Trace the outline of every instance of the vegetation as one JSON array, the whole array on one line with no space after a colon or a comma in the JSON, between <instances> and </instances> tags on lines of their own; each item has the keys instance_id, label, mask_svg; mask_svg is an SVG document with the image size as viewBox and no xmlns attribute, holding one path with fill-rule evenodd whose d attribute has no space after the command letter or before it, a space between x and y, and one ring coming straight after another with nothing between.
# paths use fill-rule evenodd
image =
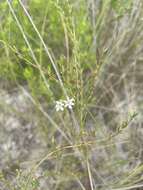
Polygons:
<instances>
[{"instance_id":1,"label":"vegetation","mask_svg":"<svg viewBox=\"0 0 143 190\"><path fill-rule=\"evenodd\" d=\"M141 116L142 110L142 100L141 83L143 78L141 71L143 67L142 50L143 34L142 30L143 24L143 4L141 0L134 1L132 0L89 0L85 1L81 0L28 0L2 0L0 4L0 78L3 88L11 91L16 88L24 92L33 105L34 114L30 112L31 118L37 122L37 126L36 131L47 146L44 152L30 162L26 169L21 166L25 160L20 160L17 167L11 170L13 176L9 178L2 170L0 177L0 187L7 190L45 190L49 189L60 190L72 189L93 190L123 190L143 188L143 165L141 136L143 132L141 128L142 124ZM64 110L56 109L56 105L64 107ZM43 171L37 176L38 170ZM70 105L69 100L72 100L72 104Z\"/></svg>"}]
</instances>

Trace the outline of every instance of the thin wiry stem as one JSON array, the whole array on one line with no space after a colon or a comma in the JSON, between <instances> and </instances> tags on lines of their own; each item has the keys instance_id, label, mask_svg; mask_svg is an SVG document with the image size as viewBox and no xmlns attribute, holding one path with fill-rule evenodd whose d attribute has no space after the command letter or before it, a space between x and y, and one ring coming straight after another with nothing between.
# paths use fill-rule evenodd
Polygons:
<instances>
[{"instance_id":1,"label":"thin wiry stem","mask_svg":"<svg viewBox=\"0 0 143 190\"><path fill-rule=\"evenodd\" d=\"M92 176L91 171L88 160L87 161L87 167L89 179L91 190L94 190Z\"/></svg>"}]
</instances>

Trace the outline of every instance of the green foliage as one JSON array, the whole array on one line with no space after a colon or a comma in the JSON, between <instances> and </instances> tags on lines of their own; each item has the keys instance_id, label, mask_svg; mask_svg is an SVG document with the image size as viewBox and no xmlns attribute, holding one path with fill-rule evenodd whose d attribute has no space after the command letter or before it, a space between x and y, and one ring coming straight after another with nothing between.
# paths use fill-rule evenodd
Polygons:
<instances>
[{"instance_id":1,"label":"green foliage","mask_svg":"<svg viewBox=\"0 0 143 190\"><path fill-rule=\"evenodd\" d=\"M118 16L122 16L127 12L131 10L133 2L133 0L111 0L111 4L114 9L116 12Z\"/></svg>"},{"instance_id":2,"label":"green foliage","mask_svg":"<svg viewBox=\"0 0 143 190\"><path fill-rule=\"evenodd\" d=\"M28 10L45 43L48 45L50 53L53 55L55 60L58 64L59 71L65 75L62 75L66 88L70 90L70 94L72 95L79 90L79 86L75 81L79 81L81 77L81 73L85 71L90 68L91 70L91 65L94 64L90 57L94 57L94 54L90 51L90 47L92 42L92 31L90 23L86 14L86 3L82 3L80 10L73 4L68 2L62 1L58 3L52 0L46 1L47 0L39 1L34 1L30 0L28 4ZM24 40L21 32L18 27L16 22L9 10L8 6L5 2L0 4L0 10L3 10L3 6L7 10L8 14L4 14L3 22L1 24L2 32L0 35L0 39L4 41L8 45L15 49L16 53L10 49L11 56L12 68L15 74L14 80L17 79L19 83L19 75L23 81L27 81L33 93L42 96L45 94L47 94L48 98L53 98L49 96L54 96L56 99L62 96L61 90L57 81L56 76L50 61L43 48L41 42L32 26L27 17L24 13L20 5L17 1L13 1L12 5L15 10L16 15L18 19L29 42L33 52L38 62L34 64L30 49L27 46ZM47 81L49 85L49 92L47 93L47 89L43 80L41 77L41 72L43 72ZM1 65L1 72L8 73L9 71L6 66ZM80 66L80 69L75 78L75 76L71 74L71 71L75 72L76 69L76 72ZM3 75L8 78L7 74ZM57 86L54 89L53 86Z\"/></svg>"},{"instance_id":3,"label":"green foliage","mask_svg":"<svg viewBox=\"0 0 143 190\"><path fill-rule=\"evenodd\" d=\"M31 182L32 188L33 190L39 187L39 181L35 178L33 178Z\"/></svg>"}]
</instances>

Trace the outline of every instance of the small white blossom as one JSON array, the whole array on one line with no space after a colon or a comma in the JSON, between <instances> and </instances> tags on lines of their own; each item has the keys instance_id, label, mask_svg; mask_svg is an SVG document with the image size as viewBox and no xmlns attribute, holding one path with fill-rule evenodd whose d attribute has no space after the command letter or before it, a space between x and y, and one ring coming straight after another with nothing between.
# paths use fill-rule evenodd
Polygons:
<instances>
[{"instance_id":1,"label":"small white blossom","mask_svg":"<svg viewBox=\"0 0 143 190\"><path fill-rule=\"evenodd\" d=\"M55 105L56 111L63 111L64 109L64 103L61 101L56 101L56 107Z\"/></svg>"},{"instance_id":2,"label":"small white blossom","mask_svg":"<svg viewBox=\"0 0 143 190\"><path fill-rule=\"evenodd\" d=\"M75 102L74 98L71 98L70 100L69 96L66 101L63 102L65 103L64 106L70 109L72 109L73 105L74 107L74 102Z\"/></svg>"}]
</instances>

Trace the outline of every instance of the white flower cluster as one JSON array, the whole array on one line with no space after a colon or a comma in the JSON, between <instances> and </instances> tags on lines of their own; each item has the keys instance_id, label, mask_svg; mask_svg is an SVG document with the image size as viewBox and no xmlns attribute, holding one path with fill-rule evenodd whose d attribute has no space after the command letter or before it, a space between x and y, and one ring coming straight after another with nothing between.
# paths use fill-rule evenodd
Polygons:
<instances>
[{"instance_id":1,"label":"white flower cluster","mask_svg":"<svg viewBox=\"0 0 143 190\"><path fill-rule=\"evenodd\" d=\"M68 96L67 100L64 100L56 101L56 103L55 107L56 111L63 111L64 109L65 108L72 109L74 105L75 100L72 98L70 99Z\"/></svg>"}]
</instances>

